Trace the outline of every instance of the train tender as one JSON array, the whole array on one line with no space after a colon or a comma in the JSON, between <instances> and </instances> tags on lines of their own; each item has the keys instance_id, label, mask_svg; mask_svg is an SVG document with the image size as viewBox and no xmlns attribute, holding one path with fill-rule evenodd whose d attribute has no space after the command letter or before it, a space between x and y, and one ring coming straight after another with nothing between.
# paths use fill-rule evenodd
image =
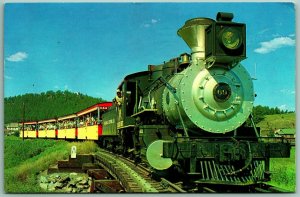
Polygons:
<instances>
[{"instance_id":1,"label":"train tender","mask_svg":"<svg viewBox=\"0 0 300 197\"><path fill-rule=\"evenodd\" d=\"M135 73L126 76L119 86L117 91L122 93L110 110L103 114L103 129L119 135L119 143L113 138L103 141L102 145L131 156L138 161L145 159L156 172L168 172L185 178L186 182L234 185L248 185L269 180L269 158L278 158L289 157L291 144L283 142L273 142L267 141L259 135L259 128L255 127L251 114L255 97L252 79L240 62L246 58L246 24L233 22L233 13L218 13L216 20L205 18L197 18L189 20L177 32L185 41L191 49L191 54L184 54L160 65L149 65L147 71Z\"/></svg>"}]
</instances>

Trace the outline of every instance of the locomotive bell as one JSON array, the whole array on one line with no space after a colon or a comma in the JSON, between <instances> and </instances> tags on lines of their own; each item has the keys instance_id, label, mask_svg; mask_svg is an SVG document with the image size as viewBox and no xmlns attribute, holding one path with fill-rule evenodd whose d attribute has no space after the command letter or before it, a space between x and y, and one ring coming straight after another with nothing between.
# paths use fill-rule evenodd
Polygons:
<instances>
[{"instance_id":1,"label":"locomotive bell","mask_svg":"<svg viewBox=\"0 0 300 197\"><path fill-rule=\"evenodd\" d=\"M190 62L190 55L186 53L184 53L180 55L180 65L187 64L191 63Z\"/></svg>"},{"instance_id":2,"label":"locomotive bell","mask_svg":"<svg viewBox=\"0 0 300 197\"><path fill-rule=\"evenodd\" d=\"M195 18L187 21L186 22L184 26L178 30L177 34L183 38L187 45L191 48L192 52L192 60L199 59L204 59L205 57L205 29L215 21L213 19L205 18Z\"/></svg>"}]
</instances>

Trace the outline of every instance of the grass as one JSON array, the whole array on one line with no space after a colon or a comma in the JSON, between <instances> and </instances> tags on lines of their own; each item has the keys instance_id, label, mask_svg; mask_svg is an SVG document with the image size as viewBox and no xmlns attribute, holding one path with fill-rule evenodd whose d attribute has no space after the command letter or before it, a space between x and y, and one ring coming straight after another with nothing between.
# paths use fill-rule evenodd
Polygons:
<instances>
[{"instance_id":1,"label":"grass","mask_svg":"<svg viewBox=\"0 0 300 197\"><path fill-rule=\"evenodd\" d=\"M270 184L278 187L283 188L292 192L295 192L296 188L296 172L295 147L292 147L291 154L290 158L272 158L270 161L270 170L272 174ZM265 116L264 120L256 125L261 128L261 133L265 136L273 132L278 129L295 128L296 118L296 113L290 113L286 114L281 114L269 115Z\"/></svg>"},{"instance_id":2,"label":"grass","mask_svg":"<svg viewBox=\"0 0 300 197\"><path fill-rule=\"evenodd\" d=\"M291 154L290 158L272 158L270 161L271 180L270 184L278 187L283 188L292 192L295 192L296 188L296 173L295 146L291 150ZM296 113L287 113L289 114L284 114L266 115L263 121L262 121L256 125L261 128L262 135L267 135L271 132L274 132L276 129L295 128L296 118Z\"/></svg>"},{"instance_id":3,"label":"grass","mask_svg":"<svg viewBox=\"0 0 300 197\"><path fill-rule=\"evenodd\" d=\"M4 157L5 161L4 174L4 186L5 192L10 193L36 193L43 192L39 187L37 181L37 177L39 173L47 169L50 165L55 164L58 160L67 159L72 146L76 145L78 154L84 154L93 152L97 149L97 145L93 142L74 142L70 143L65 141L47 140L39 139L37 140L33 139L21 141L23 140L15 136L10 136L5 138L4 144L5 148L5 153Z\"/></svg>"},{"instance_id":4,"label":"grass","mask_svg":"<svg viewBox=\"0 0 300 197\"><path fill-rule=\"evenodd\" d=\"M5 163L4 164L4 168L10 168L15 166L30 158L34 157L34 156L39 154L49 148L53 146L57 143L57 141L51 140L30 140L30 139L22 141L20 138L13 136L8 136L10 137L5 137L4 155L4 159Z\"/></svg>"},{"instance_id":5,"label":"grass","mask_svg":"<svg viewBox=\"0 0 300 197\"><path fill-rule=\"evenodd\" d=\"M275 158L271 159L270 166L271 174L272 172L270 184L276 186L280 188L283 188L292 192L296 192L296 168L295 151L295 147L293 147L291 151L291 155L290 158Z\"/></svg>"},{"instance_id":6,"label":"grass","mask_svg":"<svg viewBox=\"0 0 300 197\"><path fill-rule=\"evenodd\" d=\"M296 118L296 117L295 113L287 113L289 114L284 114L266 115L264 119L256 125L261 128L262 135L263 134L267 135L269 131L275 131L276 129L295 128Z\"/></svg>"},{"instance_id":7,"label":"grass","mask_svg":"<svg viewBox=\"0 0 300 197\"><path fill-rule=\"evenodd\" d=\"M4 157L4 188L6 193L36 193L43 192L39 187L37 181L37 177L40 172L45 170L52 164L56 163L58 160L67 159L72 146L76 145L78 154L85 154L94 152L97 150L97 146L93 141L81 142L71 142L52 140L41 140L43 139L35 140L23 140L14 136L5 137L4 144L4 148L5 152ZM271 159L270 165L270 169L272 173L270 184L294 192L296 187L296 175L295 152L295 148L292 149L290 158L277 158Z\"/></svg>"},{"instance_id":8,"label":"grass","mask_svg":"<svg viewBox=\"0 0 300 197\"><path fill-rule=\"evenodd\" d=\"M94 142L92 141L87 141L83 142L72 142L67 144L67 150L71 150L72 145L73 146L76 146L77 150L77 153L84 154L93 153L91 152L96 152L97 148L98 148Z\"/></svg>"}]
</instances>

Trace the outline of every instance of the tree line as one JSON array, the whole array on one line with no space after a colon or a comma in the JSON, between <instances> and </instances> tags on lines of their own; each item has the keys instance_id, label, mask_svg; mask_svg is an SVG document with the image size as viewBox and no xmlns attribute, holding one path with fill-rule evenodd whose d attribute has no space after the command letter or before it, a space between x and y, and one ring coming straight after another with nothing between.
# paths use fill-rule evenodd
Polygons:
<instances>
[{"instance_id":1,"label":"tree line","mask_svg":"<svg viewBox=\"0 0 300 197\"><path fill-rule=\"evenodd\" d=\"M58 90L57 92L51 91L43 92L39 94L35 94L31 93L27 94L4 98L4 123L18 122L22 122L24 113L25 121L37 120L41 120L60 117L66 115L72 114L95 104L101 102L105 101L101 98L96 98L80 93L75 93L68 91L62 91ZM281 110L277 107L273 108L259 105L254 107L253 112L254 122L257 123L263 120L265 115L280 114L287 113L291 112L286 110Z\"/></svg>"},{"instance_id":2,"label":"tree line","mask_svg":"<svg viewBox=\"0 0 300 197\"><path fill-rule=\"evenodd\" d=\"M288 113L292 113L292 111L285 110L281 110L277 107L272 108L272 107L257 105L259 106L255 106L253 110L253 118L255 123L258 123L263 120L266 115L283 114Z\"/></svg>"},{"instance_id":3,"label":"tree line","mask_svg":"<svg viewBox=\"0 0 300 197\"><path fill-rule=\"evenodd\" d=\"M51 91L43 92L39 94L35 94L31 93L27 94L4 98L4 123L18 122L22 122L24 116L25 121L40 120L55 118L71 114L79 111L100 102L104 102L103 98L96 98L80 93L75 93L68 91L60 91Z\"/></svg>"}]
</instances>

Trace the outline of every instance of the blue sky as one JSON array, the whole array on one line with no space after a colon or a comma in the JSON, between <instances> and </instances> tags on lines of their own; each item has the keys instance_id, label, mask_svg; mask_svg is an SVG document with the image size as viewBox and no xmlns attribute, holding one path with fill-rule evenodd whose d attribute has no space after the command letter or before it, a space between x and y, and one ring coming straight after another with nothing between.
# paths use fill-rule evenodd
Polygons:
<instances>
[{"instance_id":1,"label":"blue sky","mask_svg":"<svg viewBox=\"0 0 300 197\"><path fill-rule=\"evenodd\" d=\"M98 3L80 4L76 3L28 4L16 3L14 4L6 4L4 8L4 97L13 96L28 93L37 93L49 91L68 90L74 92L80 92L92 96L110 100L114 97L116 88L124 77L128 74L145 70L149 64L159 64L190 50L183 40L177 34L177 30L184 25L186 20L197 17L206 17L215 19L216 13L220 11L234 13L234 21L247 24L247 59L242 62L250 74L258 79L253 82L257 96L254 105L265 105L295 111L295 14L294 5L290 3Z\"/></svg>"}]
</instances>

